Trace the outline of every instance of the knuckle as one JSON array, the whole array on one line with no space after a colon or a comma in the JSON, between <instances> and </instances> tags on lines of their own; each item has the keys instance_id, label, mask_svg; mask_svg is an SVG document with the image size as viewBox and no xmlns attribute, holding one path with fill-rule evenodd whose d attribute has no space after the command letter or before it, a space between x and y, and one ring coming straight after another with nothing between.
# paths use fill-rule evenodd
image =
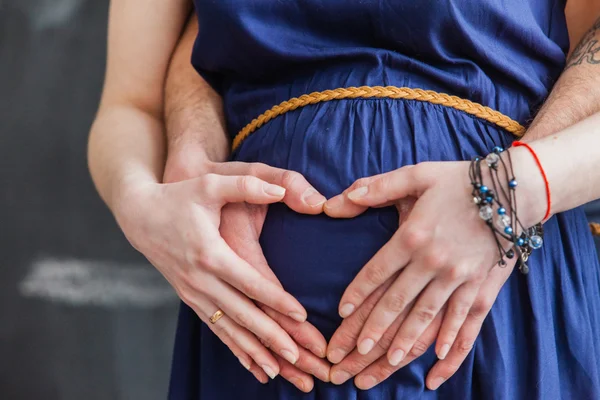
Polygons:
<instances>
[{"instance_id":1,"label":"knuckle","mask_svg":"<svg viewBox=\"0 0 600 400\"><path fill-rule=\"evenodd\" d=\"M456 265L455 265L448 268L447 273L448 279L454 281L458 281L463 280L466 278L467 274L465 270L465 269L460 266Z\"/></svg>"},{"instance_id":2,"label":"knuckle","mask_svg":"<svg viewBox=\"0 0 600 400\"><path fill-rule=\"evenodd\" d=\"M243 293L249 297L255 300L260 296L262 285L258 280L254 279L246 279L241 282L240 287Z\"/></svg>"},{"instance_id":3,"label":"knuckle","mask_svg":"<svg viewBox=\"0 0 600 400\"><path fill-rule=\"evenodd\" d=\"M260 340L266 348L272 348L276 341L275 337L272 335L268 335L266 336L261 338Z\"/></svg>"},{"instance_id":4,"label":"knuckle","mask_svg":"<svg viewBox=\"0 0 600 400\"><path fill-rule=\"evenodd\" d=\"M435 251L431 251L425 256L423 261L426 268L436 271L443 269L447 264L448 258L445 252L439 250Z\"/></svg>"},{"instance_id":5,"label":"knuckle","mask_svg":"<svg viewBox=\"0 0 600 400\"><path fill-rule=\"evenodd\" d=\"M367 358L362 357L360 358L356 358L344 360L345 365L344 368L347 372L350 372L351 374L355 374L362 370L368 365L366 359Z\"/></svg>"},{"instance_id":6,"label":"knuckle","mask_svg":"<svg viewBox=\"0 0 600 400\"><path fill-rule=\"evenodd\" d=\"M408 304L407 298L405 294L401 292L391 292L387 297L385 304L386 308L394 312L399 313L403 311Z\"/></svg>"},{"instance_id":7,"label":"knuckle","mask_svg":"<svg viewBox=\"0 0 600 400\"><path fill-rule=\"evenodd\" d=\"M432 232L426 229L420 227L414 226L406 226L403 237L405 244L409 249L414 250L419 249L428 244L431 238Z\"/></svg>"},{"instance_id":8,"label":"knuckle","mask_svg":"<svg viewBox=\"0 0 600 400\"><path fill-rule=\"evenodd\" d=\"M422 355L428 350L429 346L429 345L420 340L416 340L408 354L412 355L411 356L416 358L421 356Z\"/></svg>"},{"instance_id":9,"label":"knuckle","mask_svg":"<svg viewBox=\"0 0 600 400\"><path fill-rule=\"evenodd\" d=\"M486 295L480 297L472 306L470 310L470 315L478 319L483 319L487 314L492 307L494 303L494 297Z\"/></svg>"},{"instance_id":10,"label":"knuckle","mask_svg":"<svg viewBox=\"0 0 600 400\"><path fill-rule=\"evenodd\" d=\"M451 318L452 317L461 319L465 319L468 314L470 310L470 305L466 302L462 301L458 301L450 307L449 313Z\"/></svg>"},{"instance_id":11,"label":"knuckle","mask_svg":"<svg viewBox=\"0 0 600 400\"><path fill-rule=\"evenodd\" d=\"M462 356L466 356L471 350L472 349L474 344L472 340L464 338L459 340L458 341L456 347L457 352Z\"/></svg>"},{"instance_id":12,"label":"knuckle","mask_svg":"<svg viewBox=\"0 0 600 400\"><path fill-rule=\"evenodd\" d=\"M398 368L393 366L386 362L382 362L384 363L378 363L376 367L372 371L375 377L379 381L386 379L388 377L395 372Z\"/></svg>"},{"instance_id":13,"label":"knuckle","mask_svg":"<svg viewBox=\"0 0 600 400\"><path fill-rule=\"evenodd\" d=\"M286 188L290 187L298 180L301 175L298 173L294 171L287 170L283 172L282 177L282 186Z\"/></svg>"},{"instance_id":14,"label":"knuckle","mask_svg":"<svg viewBox=\"0 0 600 400\"><path fill-rule=\"evenodd\" d=\"M195 307L195 299L191 290L182 290L178 292L178 294L179 298L183 301L182 302L189 306L190 308L194 309Z\"/></svg>"},{"instance_id":15,"label":"knuckle","mask_svg":"<svg viewBox=\"0 0 600 400\"><path fill-rule=\"evenodd\" d=\"M418 321L422 323L427 324L431 323L437 314L437 312L436 308L430 305L420 306L415 312L415 315Z\"/></svg>"},{"instance_id":16,"label":"knuckle","mask_svg":"<svg viewBox=\"0 0 600 400\"><path fill-rule=\"evenodd\" d=\"M340 346L345 350L354 347L357 340L358 334L354 334L351 329L345 329L342 322L342 327L336 333L337 340Z\"/></svg>"},{"instance_id":17,"label":"knuckle","mask_svg":"<svg viewBox=\"0 0 600 400\"><path fill-rule=\"evenodd\" d=\"M252 176L246 175L239 177L236 181L236 183L238 191L242 193L246 193L251 192L255 185L257 178L256 178Z\"/></svg>"},{"instance_id":18,"label":"knuckle","mask_svg":"<svg viewBox=\"0 0 600 400\"><path fill-rule=\"evenodd\" d=\"M383 264L374 264L368 267L365 271L365 278L368 283L374 285L378 285L385 281L387 277Z\"/></svg>"},{"instance_id":19,"label":"knuckle","mask_svg":"<svg viewBox=\"0 0 600 400\"><path fill-rule=\"evenodd\" d=\"M235 314L235 319L238 324L242 326L251 331L252 331L254 324L253 318L248 314L243 312L239 312Z\"/></svg>"}]
</instances>

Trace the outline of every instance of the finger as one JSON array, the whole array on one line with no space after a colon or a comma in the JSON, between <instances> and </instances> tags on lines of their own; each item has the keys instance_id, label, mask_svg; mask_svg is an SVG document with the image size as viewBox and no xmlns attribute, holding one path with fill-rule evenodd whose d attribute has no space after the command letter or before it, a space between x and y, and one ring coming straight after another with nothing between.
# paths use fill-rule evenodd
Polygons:
<instances>
[{"instance_id":1,"label":"finger","mask_svg":"<svg viewBox=\"0 0 600 400\"><path fill-rule=\"evenodd\" d=\"M248 175L236 176L228 176L213 174L207 174L203 176L195 179L199 187L198 192L202 194L202 201L208 201L222 205L229 203L246 202L254 204L269 204L279 202L284 198L286 191L283 187L271 184L253 176Z\"/></svg>"},{"instance_id":2,"label":"finger","mask_svg":"<svg viewBox=\"0 0 600 400\"><path fill-rule=\"evenodd\" d=\"M393 366L397 366L413 346L415 342L435 319L443 307L455 290L462 282L454 280L437 279L432 281L424 290L420 295L414 306L409 311L388 351L388 357L389 363ZM406 273L410 272L407 268Z\"/></svg>"},{"instance_id":3,"label":"finger","mask_svg":"<svg viewBox=\"0 0 600 400\"><path fill-rule=\"evenodd\" d=\"M442 320L442 315L439 314L414 344L408 354L399 365L395 367L390 365L386 356L382 356L357 375L355 379L355 383L358 388L362 390L368 390L387 379L395 372L404 367L425 353L434 341Z\"/></svg>"},{"instance_id":4,"label":"finger","mask_svg":"<svg viewBox=\"0 0 600 400\"><path fill-rule=\"evenodd\" d=\"M360 187L348 193L347 198L352 202L358 205L368 207L381 206L388 203L411 196L418 197L424 191L427 186L427 180L424 175L416 172L423 167L410 166L406 166L381 175L378 179L374 180L365 186Z\"/></svg>"},{"instance_id":5,"label":"finger","mask_svg":"<svg viewBox=\"0 0 600 400\"><path fill-rule=\"evenodd\" d=\"M261 305L261 309L287 332L297 344L309 350L316 356L321 358L325 357L327 345L326 340L319 330L315 328L312 324L306 321L301 323L283 315L269 307Z\"/></svg>"},{"instance_id":6,"label":"finger","mask_svg":"<svg viewBox=\"0 0 600 400\"><path fill-rule=\"evenodd\" d=\"M290 208L297 212L309 214L317 214L322 212L322 208L326 198L322 195L307 181L303 175L297 172L269 166L265 164L258 163L228 162L220 164L216 172L225 175L251 175L273 184L277 185L286 189L286 194L283 200Z\"/></svg>"},{"instance_id":7,"label":"finger","mask_svg":"<svg viewBox=\"0 0 600 400\"><path fill-rule=\"evenodd\" d=\"M266 278L258 271L250 265L234 252L221 237L212 241L212 250L203 253L209 254L202 265L212 273L237 289L250 298L258 301L300 322L305 321L307 316L306 310L292 295L288 293L278 284Z\"/></svg>"},{"instance_id":8,"label":"finger","mask_svg":"<svg viewBox=\"0 0 600 400\"><path fill-rule=\"evenodd\" d=\"M342 193L328 200L324 205L324 211L328 216L336 218L352 218L363 213L368 207L358 205L354 203L347 198L347 194L361 187L367 186L367 185L380 177L382 174L359 179L356 181Z\"/></svg>"},{"instance_id":9,"label":"finger","mask_svg":"<svg viewBox=\"0 0 600 400\"><path fill-rule=\"evenodd\" d=\"M365 302L359 307L357 311L347 318L345 318L330 340L327 349L327 357L330 362L334 364L340 363L344 358L349 353L356 347L358 336L368 317L379 300L398 275L395 274L369 296Z\"/></svg>"},{"instance_id":10,"label":"finger","mask_svg":"<svg viewBox=\"0 0 600 400\"><path fill-rule=\"evenodd\" d=\"M365 300L369 296L381 285L394 274L404 268L409 261L410 251L406 246L406 242L402 238L402 230L398 230L392 237L369 261L360 271L346 289L340 301L339 313L342 318L346 318L352 314Z\"/></svg>"},{"instance_id":11,"label":"finger","mask_svg":"<svg viewBox=\"0 0 600 400\"><path fill-rule=\"evenodd\" d=\"M314 382L313 378L309 375L301 371L293 365L288 362L280 357L276 356L280 364L280 374L283 378L287 380L303 392L308 393L312 390L314 386Z\"/></svg>"},{"instance_id":12,"label":"finger","mask_svg":"<svg viewBox=\"0 0 600 400\"><path fill-rule=\"evenodd\" d=\"M219 230L221 236L232 250L240 257L250 265L260 272L266 279L281 287L281 284L269 266L263 252L259 242L259 238L262 225L258 223L255 219L261 217L264 221L264 216L256 216L255 213L260 212L255 207L262 207L245 203L230 203L223 207L221 215L221 223Z\"/></svg>"},{"instance_id":13,"label":"finger","mask_svg":"<svg viewBox=\"0 0 600 400\"><path fill-rule=\"evenodd\" d=\"M207 280L210 288L207 294L211 301L229 317L238 324L256 335L261 342L267 347L293 364L297 361L299 354L297 345L283 329L262 311L251 301L247 297L236 291L225 283L213 277L209 276Z\"/></svg>"},{"instance_id":14,"label":"finger","mask_svg":"<svg viewBox=\"0 0 600 400\"><path fill-rule=\"evenodd\" d=\"M480 284L477 282L467 282L458 288L452 295L448 303L447 311L440 329L436 343L436 353L441 361L445 358L453 344L464 322L477 295Z\"/></svg>"},{"instance_id":15,"label":"finger","mask_svg":"<svg viewBox=\"0 0 600 400\"><path fill-rule=\"evenodd\" d=\"M298 360L295 365L298 369L309 374L313 376L324 382L329 382L329 380L331 365L325 360L316 356L312 353L300 347L299 352L299 356Z\"/></svg>"},{"instance_id":16,"label":"finger","mask_svg":"<svg viewBox=\"0 0 600 400\"><path fill-rule=\"evenodd\" d=\"M369 317L359 336L357 349L362 354L367 354L375 345L390 326L407 308L423 290L429 283L434 276L432 270L425 270L420 267L421 263L413 263L402 272L380 300Z\"/></svg>"},{"instance_id":17,"label":"finger","mask_svg":"<svg viewBox=\"0 0 600 400\"><path fill-rule=\"evenodd\" d=\"M399 317L386 332L372 351L365 355L360 354L358 350L354 350L338 364L333 366L331 372L331 381L335 384L341 384L362 371L374 362L381 358L385 354L399 327L403 318Z\"/></svg>"},{"instance_id":18,"label":"finger","mask_svg":"<svg viewBox=\"0 0 600 400\"><path fill-rule=\"evenodd\" d=\"M186 302L217 337L232 350L242 365L256 376L259 381L263 382L260 378L263 376L251 368L253 360L263 371L267 375L273 379L279 372L279 365L277 361L269 351L264 347L254 335L234 322L226 314L214 323L209 322L210 317L218 310L218 306L209 300L206 296L198 294L194 302ZM234 344L237 347L229 347Z\"/></svg>"},{"instance_id":19,"label":"finger","mask_svg":"<svg viewBox=\"0 0 600 400\"><path fill-rule=\"evenodd\" d=\"M435 390L455 373L462 364L471 350L480 331L484 320L491 309L496 298L500 290L514 268L514 264L505 268L493 268L479 289L477 296L463 325L459 332L455 341L447 356L442 360L437 361L426 377L426 384L429 389Z\"/></svg>"}]
</instances>

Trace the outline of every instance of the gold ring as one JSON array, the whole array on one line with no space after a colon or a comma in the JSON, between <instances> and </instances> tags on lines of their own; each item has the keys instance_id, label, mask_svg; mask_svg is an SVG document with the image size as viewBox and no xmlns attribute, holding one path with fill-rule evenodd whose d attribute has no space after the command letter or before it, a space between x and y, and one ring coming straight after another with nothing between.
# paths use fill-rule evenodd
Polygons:
<instances>
[{"instance_id":1,"label":"gold ring","mask_svg":"<svg viewBox=\"0 0 600 400\"><path fill-rule=\"evenodd\" d=\"M223 311L219 309L219 310L216 311L209 319L212 324L214 324L221 318L225 315Z\"/></svg>"}]
</instances>

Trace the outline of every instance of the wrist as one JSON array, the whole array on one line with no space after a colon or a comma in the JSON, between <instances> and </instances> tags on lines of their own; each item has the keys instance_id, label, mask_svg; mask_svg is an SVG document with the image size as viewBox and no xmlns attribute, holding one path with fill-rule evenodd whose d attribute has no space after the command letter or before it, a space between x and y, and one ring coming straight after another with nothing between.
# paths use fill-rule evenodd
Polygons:
<instances>
[{"instance_id":1,"label":"wrist","mask_svg":"<svg viewBox=\"0 0 600 400\"><path fill-rule=\"evenodd\" d=\"M514 173L518 184L515 194L516 194L519 218L525 227L529 227L541 222L546 214L548 203L546 188L544 179L539 168L532 155L526 148L520 147L511 147L509 150L512 160Z\"/></svg>"},{"instance_id":2,"label":"wrist","mask_svg":"<svg viewBox=\"0 0 600 400\"><path fill-rule=\"evenodd\" d=\"M163 178L164 183L176 182L194 178L207 173L212 169L213 163L225 160L216 160L217 157L208 154L204 146L200 143L178 143L174 144L169 144L167 158Z\"/></svg>"}]
</instances>

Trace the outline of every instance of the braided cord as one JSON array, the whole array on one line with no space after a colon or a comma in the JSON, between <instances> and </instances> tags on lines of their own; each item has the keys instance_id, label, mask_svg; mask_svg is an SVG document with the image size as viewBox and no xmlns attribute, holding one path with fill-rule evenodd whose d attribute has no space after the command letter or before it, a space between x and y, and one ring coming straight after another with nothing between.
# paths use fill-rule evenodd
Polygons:
<instances>
[{"instance_id":1,"label":"braided cord","mask_svg":"<svg viewBox=\"0 0 600 400\"><path fill-rule=\"evenodd\" d=\"M518 137L522 137L526 130L522 125L503 114L486 106L455 96L428 90L389 86L384 87L380 86L362 86L356 87L340 88L307 94L283 102L260 115L244 127L234 138L232 148L235 151L247 137L268 122L277 117L286 113L308 105L335 100L350 99L356 99L383 98L413 100L426 102L456 109L494 124Z\"/></svg>"},{"instance_id":2,"label":"braided cord","mask_svg":"<svg viewBox=\"0 0 600 400\"><path fill-rule=\"evenodd\" d=\"M385 86L363 86L357 87L339 88L306 94L299 97L293 98L274 106L260 115L240 130L233 140L232 148L234 152L244 140L262 126L278 116L305 106L334 100L355 99L383 98L413 100L426 102L456 109L491 123L518 137L522 137L526 130L521 124L507 116L486 106L455 96L436 92L431 90L415 89L405 87ZM591 222L590 227L594 235L600 236L600 224Z\"/></svg>"}]
</instances>

